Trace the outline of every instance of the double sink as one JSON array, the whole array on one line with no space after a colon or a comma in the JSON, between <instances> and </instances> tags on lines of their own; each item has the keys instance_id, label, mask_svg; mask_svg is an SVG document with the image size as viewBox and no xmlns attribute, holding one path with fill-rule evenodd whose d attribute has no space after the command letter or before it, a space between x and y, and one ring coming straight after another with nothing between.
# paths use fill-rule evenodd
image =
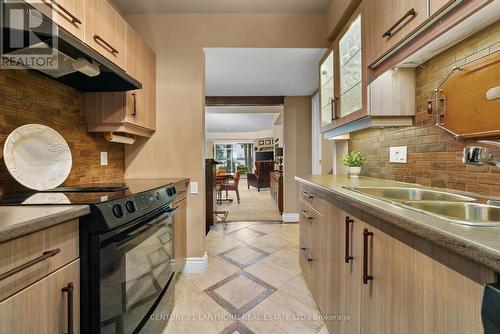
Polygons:
<instances>
[{"instance_id":1,"label":"double sink","mask_svg":"<svg viewBox=\"0 0 500 334\"><path fill-rule=\"evenodd\" d=\"M448 220L458 224L473 226L489 226L500 227L500 206L478 203L476 198L457 194L434 190L411 187L344 187L348 189L366 195L391 202L396 205Z\"/></svg>"}]
</instances>

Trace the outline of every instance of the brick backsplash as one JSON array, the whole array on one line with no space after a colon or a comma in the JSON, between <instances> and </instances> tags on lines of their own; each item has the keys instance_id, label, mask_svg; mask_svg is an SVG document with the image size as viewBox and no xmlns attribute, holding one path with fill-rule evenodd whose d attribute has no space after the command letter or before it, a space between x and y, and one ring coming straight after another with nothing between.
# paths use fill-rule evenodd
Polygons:
<instances>
[{"instance_id":1,"label":"brick backsplash","mask_svg":"<svg viewBox=\"0 0 500 334\"><path fill-rule=\"evenodd\" d=\"M500 50L500 20L428 61L416 70L416 115L413 127L397 127L377 129L369 129L350 134L349 150L357 150L367 155L367 162L362 170L362 174L374 177L413 183L429 186L453 189L500 197L500 169L488 166L478 166L464 165L461 160L463 147L476 143L476 140L456 141L453 136L434 126L434 119L430 119L426 112L428 99L431 95L433 90L440 84L454 66L458 66L477 58ZM389 162L389 150L390 146L408 146L408 164L397 164ZM500 154L500 150L490 147L494 153ZM489 138L495 140L500 140L500 138Z\"/></svg>"},{"instance_id":2,"label":"brick backsplash","mask_svg":"<svg viewBox=\"0 0 500 334\"><path fill-rule=\"evenodd\" d=\"M61 84L38 73L24 70L0 70L0 143L2 151L6 137L16 128L24 124L35 123L43 124L52 127L62 135L68 143L72 153L73 165L71 172L64 185L75 185L96 182L110 182L123 180L125 165L123 144L110 143L105 141L102 134L92 134L87 132L84 110L84 96L82 92ZM2 159L0 163L0 194L9 193L25 189L12 178L8 172ZM108 166L100 166L100 151L108 151Z\"/></svg>"}]
</instances>

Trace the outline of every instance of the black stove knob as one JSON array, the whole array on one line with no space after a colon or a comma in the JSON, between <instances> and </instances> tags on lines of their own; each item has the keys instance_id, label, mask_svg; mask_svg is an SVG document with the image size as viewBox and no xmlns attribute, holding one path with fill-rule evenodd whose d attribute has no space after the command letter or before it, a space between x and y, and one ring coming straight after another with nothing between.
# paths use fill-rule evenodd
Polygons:
<instances>
[{"instance_id":1,"label":"black stove knob","mask_svg":"<svg viewBox=\"0 0 500 334\"><path fill-rule=\"evenodd\" d=\"M136 211L136 207L134 202L130 200L126 202L125 205L127 211L132 214L133 213Z\"/></svg>"},{"instance_id":2,"label":"black stove knob","mask_svg":"<svg viewBox=\"0 0 500 334\"><path fill-rule=\"evenodd\" d=\"M169 196L173 196L174 193L172 188L167 188L167 193Z\"/></svg>"},{"instance_id":3,"label":"black stove knob","mask_svg":"<svg viewBox=\"0 0 500 334\"><path fill-rule=\"evenodd\" d=\"M112 212L114 216L114 217L118 218L122 218L124 215L123 209L121 205L122 204L115 204L112 208Z\"/></svg>"}]
</instances>

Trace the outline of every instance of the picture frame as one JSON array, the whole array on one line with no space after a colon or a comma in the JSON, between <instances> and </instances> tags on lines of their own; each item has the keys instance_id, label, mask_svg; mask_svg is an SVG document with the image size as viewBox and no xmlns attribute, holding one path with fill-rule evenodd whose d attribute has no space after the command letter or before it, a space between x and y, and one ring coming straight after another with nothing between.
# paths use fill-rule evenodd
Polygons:
<instances>
[{"instance_id":1,"label":"picture frame","mask_svg":"<svg viewBox=\"0 0 500 334\"><path fill-rule=\"evenodd\" d=\"M265 145L271 145L272 144L272 140L271 139L267 139L266 141L265 139Z\"/></svg>"},{"instance_id":2,"label":"picture frame","mask_svg":"<svg viewBox=\"0 0 500 334\"><path fill-rule=\"evenodd\" d=\"M264 140L259 140L258 143L258 145L264 145Z\"/></svg>"}]
</instances>

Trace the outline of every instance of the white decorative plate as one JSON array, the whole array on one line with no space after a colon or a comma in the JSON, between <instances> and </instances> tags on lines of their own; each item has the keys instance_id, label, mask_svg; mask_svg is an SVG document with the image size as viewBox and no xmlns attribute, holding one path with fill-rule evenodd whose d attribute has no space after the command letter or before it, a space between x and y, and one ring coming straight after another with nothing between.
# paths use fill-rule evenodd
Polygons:
<instances>
[{"instance_id":1,"label":"white decorative plate","mask_svg":"<svg viewBox=\"0 0 500 334\"><path fill-rule=\"evenodd\" d=\"M26 187L36 190L45 190L57 187L63 183L69 175L72 164L72 156L68 145L64 139L58 132L51 128L40 124L28 124L15 129L7 138L4 146L3 155L6 166L11 175L20 183Z\"/></svg>"}]
</instances>

